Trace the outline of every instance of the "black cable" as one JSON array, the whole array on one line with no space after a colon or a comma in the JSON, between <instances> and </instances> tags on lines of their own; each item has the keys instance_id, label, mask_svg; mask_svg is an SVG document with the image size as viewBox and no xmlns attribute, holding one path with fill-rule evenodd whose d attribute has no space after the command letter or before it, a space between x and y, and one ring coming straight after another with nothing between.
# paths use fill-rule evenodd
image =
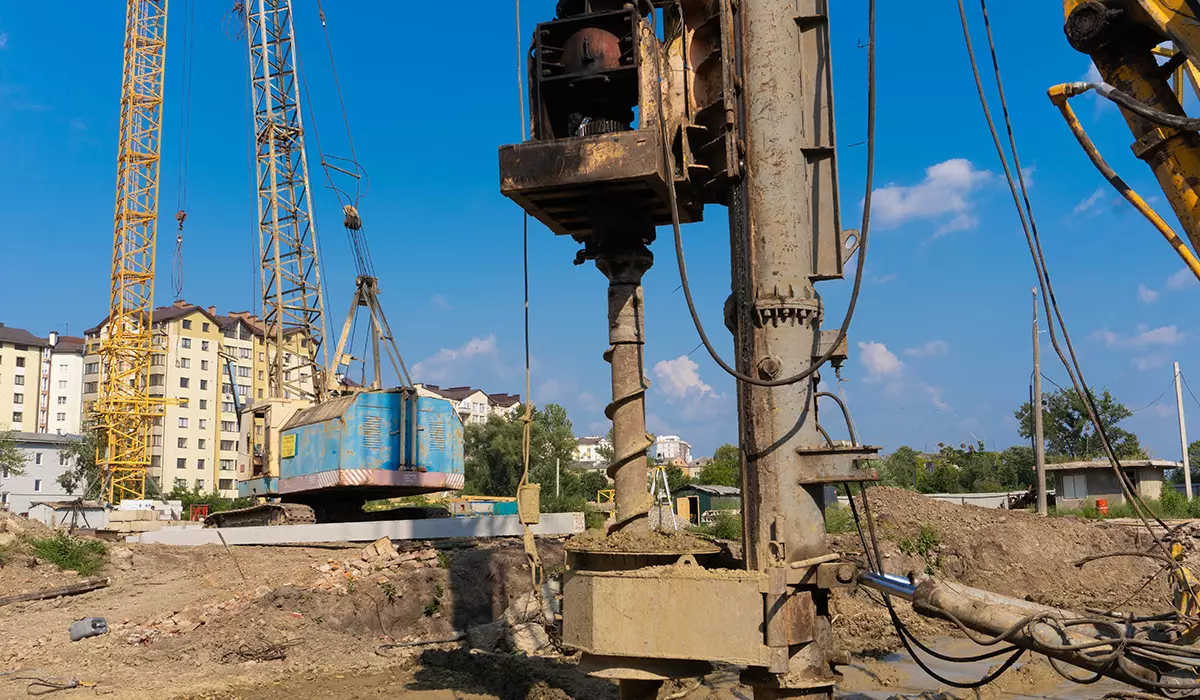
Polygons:
<instances>
[{"instance_id":1,"label":"black cable","mask_svg":"<svg viewBox=\"0 0 1200 700\"><path fill-rule=\"evenodd\" d=\"M854 446L858 446L858 440L855 428L848 409L844 401L838 396L829 392L822 391L815 394L816 398L828 398L834 401L839 407L846 423L851 442Z\"/></svg>"},{"instance_id":2,"label":"black cable","mask_svg":"<svg viewBox=\"0 0 1200 700\"><path fill-rule=\"evenodd\" d=\"M763 380L742 373L727 363L711 343L701 321L692 295L686 267L676 194L672 185L667 187L670 203L676 256L681 285L693 324L708 354L723 371L743 383L761 387L777 387L795 384L813 375L833 356L847 335L857 304L865 268L873 188L875 144L876 85L875 70L875 22L874 1L869 9L867 137L866 176L862 223L860 229L855 278L844 318L834 342L830 345L830 349L804 370L792 376L773 380ZM654 52L659 93L658 106L659 129L666 161L674 173L674 158L666 132L661 63L658 52ZM737 187L745 187L744 179ZM745 109L740 118L745 121Z\"/></svg>"},{"instance_id":3,"label":"black cable","mask_svg":"<svg viewBox=\"0 0 1200 700\"><path fill-rule=\"evenodd\" d=\"M1172 114L1158 110L1138 100L1131 95L1113 86L1103 82L1073 82L1065 86L1068 97L1073 97L1093 90L1099 95L1154 123L1184 131L1200 131L1200 118L1193 118Z\"/></svg>"},{"instance_id":4,"label":"black cable","mask_svg":"<svg viewBox=\"0 0 1200 700\"><path fill-rule=\"evenodd\" d=\"M1192 391L1188 385L1186 377L1181 370L1180 377L1184 386L1187 390L1189 394L1198 407L1200 407L1200 401Z\"/></svg>"},{"instance_id":5,"label":"black cable","mask_svg":"<svg viewBox=\"0 0 1200 700\"><path fill-rule=\"evenodd\" d=\"M1146 405L1136 409L1131 410L1131 413L1136 413L1147 409L1158 403L1174 386L1174 377L1165 390L1153 401Z\"/></svg>"}]
</instances>

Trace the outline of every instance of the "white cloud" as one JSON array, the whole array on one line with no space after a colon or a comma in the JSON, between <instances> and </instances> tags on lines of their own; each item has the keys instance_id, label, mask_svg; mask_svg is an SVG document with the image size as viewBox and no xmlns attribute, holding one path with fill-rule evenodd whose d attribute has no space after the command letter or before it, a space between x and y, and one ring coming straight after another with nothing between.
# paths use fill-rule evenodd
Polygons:
<instances>
[{"instance_id":1,"label":"white cloud","mask_svg":"<svg viewBox=\"0 0 1200 700\"><path fill-rule=\"evenodd\" d=\"M1096 189L1093 193L1086 198L1080 201L1073 209L1073 214L1077 216L1087 212L1104 200L1105 194L1103 187Z\"/></svg>"},{"instance_id":2,"label":"white cloud","mask_svg":"<svg viewBox=\"0 0 1200 700\"><path fill-rule=\"evenodd\" d=\"M1162 367L1165 363L1165 359L1158 355L1150 355L1146 356L1135 357L1132 362L1133 366L1139 371L1146 371Z\"/></svg>"},{"instance_id":3,"label":"white cloud","mask_svg":"<svg viewBox=\"0 0 1200 700\"><path fill-rule=\"evenodd\" d=\"M969 160L959 158L938 163L926 169L924 181L911 186L889 184L873 192L872 213L880 228L893 228L912 220L950 218L937 229L934 237L975 227L979 221L971 214L975 204L968 196L992 177L991 172L977 170Z\"/></svg>"},{"instance_id":4,"label":"white cloud","mask_svg":"<svg viewBox=\"0 0 1200 700\"><path fill-rule=\"evenodd\" d=\"M669 399L680 400L688 397L689 392L693 392L693 396L701 397L714 394L713 388L701 380L699 376L699 365L686 356L680 356L672 360L659 361L652 370L657 380L657 386Z\"/></svg>"},{"instance_id":5,"label":"white cloud","mask_svg":"<svg viewBox=\"0 0 1200 700\"><path fill-rule=\"evenodd\" d=\"M551 378L541 382L534 390L533 398L537 404L542 405L553 402L559 402L563 397L567 388L564 383L554 378Z\"/></svg>"},{"instance_id":6,"label":"white cloud","mask_svg":"<svg viewBox=\"0 0 1200 700\"><path fill-rule=\"evenodd\" d=\"M899 277L899 273L889 273L884 275L874 276L868 276L867 281L872 284L881 285L890 283L896 281Z\"/></svg>"},{"instance_id":7,"label":"white cloud","mask_svg":"<svg viewBox=\"0 0 1200 700\"><path fill-rule=\"evenodd\" d=\"M905 364L882 343L872 342L859 342L858 347L860 351L860 361L868 373L866 381L872 381L884 378L898 376Z\"/></svg>"},{"instance_id":8,"label":"white cloud","mask_svg":"<svg viewBox=\"0 0 1200 700\"><path fill-rule=\"evenodd\" d=\"M1197 280L1194 274L1187 268L1183 268L1170 276L1166 282L1166 286L1169 290L1176 291L1183 290L1196 284Z\"/></svg>"},{"instance_id":9,"label":"white cloud","mask_svg":"<svg viewBox=\"0 0 1200 700\"><path fill-rule=\"evenodd\" d=\"M921 389L930 399L933 406L938 410L945 410L950 407L943 399L944 390L940 387L926 384L922 384Z\"/></svg>"},{"instance_id":10,"label":"white cloud","mask_svg":"<svg viewBox=\"0 0 1200 700\"><path fill-rule=\"evenodd\" d=\"M603 407L604 403L597 397L591 393L586 391L577 396L577 402L581 408L591 411L598 410Z\"/></svg>"},{"instance_id":11,"label":"white cloud","mask_svg":"<svg viewBox=\"0 0 1200 700\"><path fill-rule=\"evenodd\" d=\"M468 364L479 358L489 358L499 363L499 351L494 333L484 338L475 337L459 348L443 348L433 355L418 362L412 368L412 374L417 381L430 382L457 382Z\"/></svg>"},{"instance_id":12,"label":"white cloud","mask_svg":"<svg viewBox=\"0 0 1200 700\"><path fill-rule=\"evenodd\" d=\"M1145 324L1138 324L1134 335L1126 337L1105 328L1092 333L1093 338L1100 340L1109 348L1132 348L1137 349L1158 346L1166 346L1175 345L1183 341L1186 335L1174 325L1169 325L1151 329Z\"/></svg>"},{"instance_id":13,"label":"white cloud","mask_svg":"<svg viewBox=\"0 0 1200 700\"><path fill-rule=\"evenodd\" d=\"M453 308L449 301L441 293L436 293L430 298L430 303L433 308L440 310L450 310Z\"/></svg>"},{"instance_id":14,"label":"white cloud","mask_svg":"<svg viewBox=\"0 0 1200 700\"><path fill-rule=\"evenodd\" d=\"M920 358L943 355L948 354L948 344L944 341L936 338L916 347L905 349L903 353L907 356Z\"/></svg>"},{"instance_id":15,"label":"white cloud","mask_svg":"<svg viewBox=\"0 0 1200 700\"><path fill-rule=\"evenodd\" d=\"M1137 291L1137 299L1143 303L1150 304L1156 301L1160 295L1158 292L1148 287L1144 284L1139 284Z\"/></svg>"}]
</instances>

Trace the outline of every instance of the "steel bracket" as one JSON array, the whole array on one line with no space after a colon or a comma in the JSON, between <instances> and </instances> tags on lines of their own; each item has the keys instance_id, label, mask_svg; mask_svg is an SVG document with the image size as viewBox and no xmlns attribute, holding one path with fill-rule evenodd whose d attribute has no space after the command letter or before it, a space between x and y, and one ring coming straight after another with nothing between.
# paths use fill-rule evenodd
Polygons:
<instances>
[{"instance_id":1,"label":"steel bracket","mask_svg":"<svg viewBox=\"0 0 1200 700\"><path fill-rule=\"evenodd\" d=\"M821 331L818 337L817 344L813 354L813 363L832 350L829 361L835 365L839 365L848 359L848 337L843 337L835 347L834 343L839 335L839 329Z\"/></svg>"},{"instance_id":2,"label":"steel bracket","mask_svg":"<svg viewBox=\"0 0 1200 700\"><path fill-rule=\"evenodd\" d=\"M849 482L875 481L879 479L877 470L873 465L881 448L868 446L827 446L809 447L803 446L796 448L796 452L802 459L800 484L815 484Z\"/></svg>"}]
</instances>

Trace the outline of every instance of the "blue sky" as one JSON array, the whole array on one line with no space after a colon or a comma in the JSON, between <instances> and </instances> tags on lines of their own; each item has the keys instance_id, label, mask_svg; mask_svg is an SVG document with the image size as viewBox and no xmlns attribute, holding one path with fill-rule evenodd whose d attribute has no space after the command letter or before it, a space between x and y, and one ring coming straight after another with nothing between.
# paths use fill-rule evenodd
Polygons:
<instances>
[{"instance_id":1,"label":"blue sky","mask_svg":"<svg viewBox=\"0 0 1200 700\"><path fill-rule=\"evenodd\" d=\"M1020 442L1011 413L1027 398L1030 373L1030 289L1035 283L1033 268L979 108L964 51L955 2L936 0L915 14L904 3L879 3L878 155L875 227L844 386L863 439L890 448L982 439L995 448ZM512 4L469 2L470 16L448 17L440 4L363 2L325 4L360 159L371 175L372 190L361 206L392 327L419 380L522 394L521 213L498 192L496 147L520 138ZM6 3L0 11L0 185L5 264L0 279L0 322L42 333L54 329L78 333L106 315L124 12L120 3L76 3L68 14L37 3ZM1091 64L1064 42L1058 4L1022 0L993 7L993 20L1015 126L1057 291L1090 381L1136 409L1154 401L1171 382L1170 362L1178 359L1200 388L1196 323L1176 309L1195 307L1200 289L1151 227L1115 197L1088 162L1044 94L1051 84L1084 78ZM227 3L199 1L196 9L185 259L187 300L227 311L254 307L245 43L227 39L221 25ZM530 230L534 401L565 404L581 435L605 431L602 407L608 393L604 277L591 266L572 266L576 245L533 223ZM646 275L650 430L683 435L703 455L736 436L735 387L704 354L686 311L665 229L654 247L659 264ZM865 118L865 0L837 3L832 16L843 215L849 227L861 215ZM164 129L158 303L169 303L180 137L183 0L173 0ZM720 327L729 274L725 210L710 206L706 222L685 227L689 263L701 312L725 353L731 345ZM296 32L326 150L347 155L314 1L296 0ZM1130 137L1116 109L1087 97L1075 101L1084 124L1117 170L1160 209L1167 208L1147 168L1129 154ZM339 323L355 278L335 198L322 188L315 199L332 326ZM1171 393L1127 422L1160 458L1179 457ZM830 325L840 320L850 282L821 283ZM525 0L523 36L554 11L552 0ZM1044 372L1066 383L1047 343Z\"/></svg>"}]
</instances>

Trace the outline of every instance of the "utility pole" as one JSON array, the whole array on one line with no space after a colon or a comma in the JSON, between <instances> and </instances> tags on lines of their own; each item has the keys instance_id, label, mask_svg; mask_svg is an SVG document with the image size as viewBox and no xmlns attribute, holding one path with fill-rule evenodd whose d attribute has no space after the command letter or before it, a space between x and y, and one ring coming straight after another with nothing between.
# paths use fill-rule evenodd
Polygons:
<instances>
[{"instance_id":1,"label":"utility pole","mask_svg":"<svg viewBox=\"0 0 1200 700\"><path fill-rule=\"evenodd\" d=\"M1188 451L1188 443L1181 387L1181 375L1179 363L1174 362L1174 377L1178 415L1185 489L1186 497L1190 500L1193 496Z\"/></svg>"},{"instance_id":2,"label":"utility pole","mask_svg":"<svg viewBox=\"0 0 1200 700\"><path fill-rule=\"evenodd\" d=\"M560 458L556 458L556 498L561 497L560 469Z\"/></svg>"},{"instance_id":3,"label":"utility pole","mask_svg":"<svg viewBox=\"0 0 1200 700\"><path fill-rule=\"evenodd\" d=\"M1033 417L1034 446L1035 466L1037 478L1037 513L1045 517L1048 513L1043 428L1041 376L1040 367L1040 343L1037 302L1037 290L1035 287L1032 291L1033 297L1033 323L1032 327L1033 355L1033 392L1031 409Z\"/></svg>"}]
</instances>

